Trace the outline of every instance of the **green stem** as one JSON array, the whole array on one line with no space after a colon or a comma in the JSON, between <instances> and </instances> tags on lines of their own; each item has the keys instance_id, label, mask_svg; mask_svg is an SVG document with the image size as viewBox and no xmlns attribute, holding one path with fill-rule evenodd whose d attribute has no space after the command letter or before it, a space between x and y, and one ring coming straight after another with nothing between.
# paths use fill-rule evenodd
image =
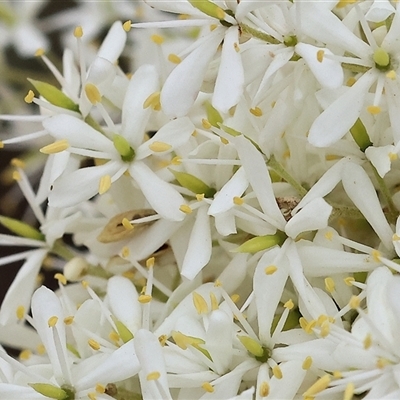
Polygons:
<instances>
[{"instance_id":1,"label":"green stem","mask_svg":"<svg viewBox=\"0 0 400 400\"><path fill-rule=\"evenodd\" d=\"M277 174L294 188L298 192L301 197L303 197L307 194L307 190L291 175L289 173L276 159L274 155L272 155L267 162L267 165L274 170Z\"/></svg>"},{"instance_id":2,"label":"green stem","mask_svg":"<svg viewBox=\"0 0 400 400\"><path fill-rule=\"evenodd\" d=\"M67 261L69 261L75 257L76 255L63 243L62 239L59 239L54 242L53 248L52 246L51 253L52 253L58 256Z\"/></svg>"},{"instance_id":3,"label":"green stem","mask_svg":"<svg viewBox=\"0 0 400 400\"><path fill-rule=\"evenodd\" d=\"M271 44L280 44L281 42L272 36L262 32L245 24L241 23L240 26L242 32L250 34L253 37L261 40Z\"/></svg>"}]
</instances>

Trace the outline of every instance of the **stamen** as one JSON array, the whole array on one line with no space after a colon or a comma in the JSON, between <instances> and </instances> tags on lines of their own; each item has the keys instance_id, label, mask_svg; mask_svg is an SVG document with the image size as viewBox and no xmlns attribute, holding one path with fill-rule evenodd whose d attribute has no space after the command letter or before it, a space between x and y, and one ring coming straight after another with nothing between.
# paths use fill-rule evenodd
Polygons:
<instances>
[{"instance_id":1,"label":"stamen","mask_svg":"<svg viewBox=\"0 0 400 400\"><path fill-rule=\"evenodd\" d=\"M89 101L94 105L101 102L101 98L102 96L100 92L97 87L93 84L91 83L87 83L85 86L84 91L85 89L85 93Z\"/></svg>"},{"instance_id":2,"label":"stamen","mask_svg":"<svg viewBox=\"0 0 400 400\"><path fill-rule=\"evenodd\" d=\"M304 397L313 396L321 392L325 389L327 388L331 381L331 376L327 374L326 374L315 382L303 395Z\"/></svg>"},{"instance_id":3,"label":"stamen","mask_svg":"<svg viewBox=\"0 0 400 400\"><path fill-rule=\"evenodd\" d=\"M78 27L75 27L73 34L76 38L81 38L83 35L83 30L81 26L76 26Z\"/></svg>"},{"instance_id":4,"label":"stamen","mask_svg":"<svg viewBox=\"0 0 400 400\"><path fill-rule=\"evenodd\" d=\"M154 92L147 97L143 104L143 108L145 109L149 107L153 107L154 108L160 104L160 92L158 91L156 92Z\"/></svg>"},{"instance_id":5,"label":"stamen","mask_svg":"<svg viewBox=\"0 0 400 400\"><path fill-rule=\"evenodd\" d=\"M31 350L27 349L23 350L19 353L19 359L23 361L25 361L31 358L32 354Z\"/></svg>"},{"instance_id":6,"label":"stamen","mask_svg":"<svg viewBox=\"0 0 400 400\"><path fill-rule=\"evenodd\" d=\"M69 316L65 317L63 321L65 325L70 325L72 324L74 320L74 316Z\"/></svg>"},{"instance_id":7,"label":"stamen","mask_svg":"<svg viewBox=\"0 0 400 400\"><path fill-rule=\"evenodd\" d=\"M395 80L397 77L396 71L392 70L388 72L387 71L386 76L387 78L393 80Z\"/></svg>"},{"instance_id":8,"label":"stamen","mask_svg":"<svg viewBox=\"0 0 400 400\"><path fill-rule=\"evenodd\" d=\"M216 295L212 292L210 292L211 308L212 311L214 311L218 309L219 307L218 301Z\"/></svg>"},{"instance_id":9,"label":"stamen","mask_svg":"<svg viewBox=\"0 0 400 400\"><path fill-rule=\"evenodd\" d=\"M366 349L366 350L371 347L372 343L372 338L371 334L368 333L365 338L363 342L364 349Z\"/></svg>"},{"instance_id":10,"label":"stamen","mask_svg":"<svg viewBox=\"0 0 400 400\"><path fill-rule=\"evenodd\" d=\"M25 162L18 158L12 158L10 162L10 164L14 167L24 169L25 167Z\"/></svg>"},{"instance_id":11,"label":"stamen","mask_svg":"<svg viewBox=\"0 0 400 400\"><path fill-rule=\"evenodd\" d=\"M96 350L96 351L100 349L100 345L97 341L93 339L89 339L88 342L89 346L94 350Z\"/></svg>"},{"instance_id":12,"label":"stamen","mask_svg":"<svg viewBox=\"0 0 400 400\"><path fill-rule=\"evenodd\" d=\"M344 394L343 400L352 400L354 393L355 387L354 383L350 382L349 382L346 387Z\"/></svg>"},{"instance_id":13,"label":"stamen","mask_svg":"<svg viewBox=\"0 0 400 400\"><path fill-rule=\"evenodd\" d=\"M325 278L325 287L327 291L327 292L332 293L335 291L335 284L334 280L330 277L326 277L328 278Z\"/></svg>"},{"instance_id":14,"label":"stamen","mask_svg":"<svg viewBox=\"0 0 400 400\"><path fill-rule=\"evenodd\" d=\"M358 296L353 295L350 300L349 302L349 306L351 309L355 309L359 308L361 300L360 299Z\"/></svg>"},{"instance_id":15,"label":"stamen","mask_svg":"<svg viewBox=\"0 0 400 400\"><path fill-rule=\"evenodd\" d=\"M203 118L201 122L202 122L202 125L204 129L211 129L212 127L211 123L206 119Z\"/></svg>"},{"instance_id":16,"label":"stamen","mask_svg":"<svg viewBox=\"0 0 400 400\"><path fill-rule=\"evenodd\" d=\"M128 21L125 21L123 25L123 29L127 32L129 32L131 30L131 26L132 22L131 20L126 20Z\"/></svg>"},{"instance_id":17,"label":"stamen","mask_svg":"<svg viewBox=\"0 0 400 400\"><path fill-rule=\"evenodd\" d=\"M322 63L322 62L324 58L325 51L323 50L318 50L317 53L317 58L318 62Z\"/></svg>"},{"instance_id":18,"label":"stamen","mask_svg":"<svg viewBox=\"0 0 400 400\"><path fill-rule=\"evenodd\" d=\"M268 382L264 381L260 384L259 393L261 397L267 397L269 394L270 390L270 386Z\"/></svg>"},{"instance_id":19,"label":"stamen","mask_svg":"<svg viewBox=\"0 0 400 400\"><path fill-rule=\"evenodd\" d=\"M177 64L181 63L182 59L177 55L172 53L168 55L168 61L173 62L171 63Z\"/></svg>"},{"instance_id":20,"label":"stamen","mask_svg":"<svg viewBox=\"0 0 400 400\"><path fill-rule=\"evenodd\" d=\"M58 317L57 316L53 316L49 318L48 321L48 326L50 327L54 327L58 321Z\"/></svg>"},{"instance_id":21,"label":"stamen","mask_svg":"<svg viewBox=\"0 0 400 400\"><path fill-rule=\"evenodd\" d=\"M62 285L66 285L67 284L67 280L65 276L64 275L60 273L56 273L54 276L55 279L59 281Z\"/></svg>"},{"instance_id":22,"label":"stamen","mask_svg":"<svg viewBox=\"0 0 400 400\"><path fill-rule=\"evenodd\" d=\"M149 145L150 150L154 151L155 152L164 152L169 150L173 147L169 144L164 142L156 141Z\"/></svg>"},{"instance_id":23,"label":"stamen","mask_svg":"<svg viewBox=\"0 0 400 400\"><path fill-rule=\"evenodd\" d=\"M302 367L305 371L306 370L310 369L312 364L313 360L311 356L307 356L302 365Z\"/></svg>"},{"instance_id":24,"label":"stamen","mask_svg":"<svg viewBox=\"0 0 400 400\"><path fill-rule=\"evenodd\" d=\"M272 368L272 372L275 377L275 378L280 379L282 379L283 375L281 370L279 366L280 365L277 365Z\"/></svg>"},{"instance_id":25,"label":"stamen","mask_svg":"<svg viewBox=\"0 0 400 400\"><path fill-rule=\"evenodd\" d=\"M154 34L152 35L151 36L151 40L155 43L159 45L160 45L164 42L164 38L160 35Z\"/></svg>"},{"instance_id":26,"label":"stamen","mask_svg":"<svg viewBox=\"0 0 400 400\"><path fill-rule=\"evenodd\" d=\"M98 383L97 383L95 387L96 392L101 393L105 393L106 387Z\"/></svg>"},{"instance_id":27,"label":"stamen","mask_svg":"<svg viewBox=\"0 0 400 400\"><path fill-rule=\"evenodd\" d=\"M250 113L257 117L259 117L263 115L263 114L262 110L258 107L255 107L250 109Z\"/></svg>"},{"instance_id":28,"label":"stamen","mask_svg":"<svg viewBox=\"0 0 400 400\"><path fill-rule=\"evenodd\" d=\"M199 315L200 314L207 314L208 312L208 306L206 301L203 296L196 292L193 292L192 295L193 303Z\"/></svg>"},{"instance_id":29,"label":"stamen","mask_svg":"<svg viewBox=\"0 0 400 400\"><path fill-rule=\"evenodd\" d=\"M62 139L64 140L59 140L53 143L46 146L42 147L39 151L44 154L55 154L64 151L69 148L70 145L66 139Z\"/></svg>"},{"instance_id":30,"label":"stamen","mask_svg":"<svg viewBox=\"0 0 400 400\"><path fill-rule=\"evenodd\" d=\"M160 372L156 371L149 373L146 378L148 382L149 381L153 380L157 380L159 379L161 375Z\"/></svg>"},{"instance_id":31,"label":"stamen","mask_svg":"<svg viewBox=\"0 0 400 400\"><path fill-rule=\"evenodd\" d=\"M21 305L17 307L16 311L16 315L19 320L22 320L24 318L25 314L25 307Z\"/></svg>"},{"instance_id":32,"label":"stamen","mask_svg":"<svg viewBox=\"0 0 400 400\"><path fill-rule=\"evenodd\" d=\"M104 194L105 193L110 189L111 185L111 179L110 175L103 175L105 176L101 177L99 184L99 189L98 191L100 195Z\"/></svg>"},{"instance_id":33,"label":"stamen","mask_svg":"<svg viewBox=\"0 0 400 400\"><path fill-rule=\"evenodd\" d=\"M27 94L24 98L24 101L29 104L31 104L33 101L35 95L33 91L31 90L29 90Z\"/></svg>"},{"instance_id":34,"label":"stamen","mask_svg":"<svg viewBox=\"0 0 400 400\"><path fill-rule=\"evenodd\" d=\"M204 382L202 385L202 387L205 391L209 393L213 393L214 391L214 387L208 382Z\"/></svg>"},{"instance_id":35,"label":"stamen","mask_svg":"<svg viewBox=\"0 0 400 400\"><path fill-rule=\"evenodd\" d=\"M265 273L266 275L270 275L274 274L277 270L278 269L275 265L271 265L265 268Z\"/></svg>"},{"instance_id":36,"label":"stamen","mask_svg":"<svg viewBox=\"0 0 400 400\"><path fill-rule=\"evenodd\" d=\"M294 308L294 304L292 300L290 298L288 301L284 303L284 308L289 309L287 310L292 310Z\"/></svg>"},{"instance_id":37,"label":"stamen","mask_svg":"<svg viewBox=\"0 0 400 400\"><path fill-rule=\"evenodd\" d=\"M143 294L138 297L138 301L142 304L144 304L148 303L152 300L152 296L151 295Z\"/></svg>"},{"instance_id":38,"label":"stamen","mask_svg":"<svg viewBox=\"0 0 400 400\"><path fill-rule=\"evenodd\" d=\"M130 231L134 229L134 225L132 225L130 221L126 218L123 218L121 222L124 228L128 231Z\"/></svg>"},{"instance_id":39,"label":"stamen","mask_svg":"<svg viewBox=\"0 0 400 400\"><path fill-rule=\"evenodd\" d=\"M35 57L40 57L44 55L45 54L45 50L42 48L38 48L35 52Z\"/></svg>"},{"instance_id":40,"label":"stamen","mask_svg":"<svg viewBox=\"0 0 400 400\"><path fill-rule=\"evenodd\" d=\"M233 203L236 205L243 205L244 201L243 199L237 196L233 197Z\"/></svg>"},{"instance_id":41,"label":"stamen","mask_svg":"<svg viewBox=\"0 0 400 400\"><path fill-rule=\"evenodd\" d=\"M181 211L185 213L185 214L189 214L193 211L191 207L185 204L183 204L179 207L180 211Z\"/></svg>"},{"instance_id":42,"label":"stamen","mask_svg":"<svg viewBox=\"0 0 400 400\"><path fill-rule=\"evenodd\" d=\"M147 268L151 268L154 267L155 263L155 257L151 257L147 259L146 262L146 266Z\"/></svg>"},{"instance_id":43,"label":"stamen","mask_svg":"<svg viewBox=\"0 0 400 400\"><path fill-rule=\"evenodd\" d=\"M373 105L371 105L367 107L367 110L370 114L375 115L379 114L381 111L381 107Z\"/></svg>"}]
</instances>

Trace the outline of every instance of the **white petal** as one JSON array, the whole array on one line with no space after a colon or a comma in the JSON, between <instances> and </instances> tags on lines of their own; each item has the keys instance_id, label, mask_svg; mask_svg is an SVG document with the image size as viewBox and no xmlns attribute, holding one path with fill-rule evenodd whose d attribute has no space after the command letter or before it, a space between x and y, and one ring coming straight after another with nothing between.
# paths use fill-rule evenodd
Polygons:
<instances>
[{"instance_id":1,"label":"white petal","mask_svg":"<svg viewBox=\"0 0 400 400\"><path fill-rule=\"evenodd\" d=\"M180 194L169 184L156 175L147 165L140 161L137 161L132 164L129 169L131 175L142 191L147 200L156 212L166 219L176 221L180 221L184 219L185 215L179 208L185 202L181 194Z\"/></svg>"},{"instance_id":2,"label":"white petal","mask_svg":"<svg viewBox=\"0 0 400 400\"><path fill-rule=\"evenodd\" d=\"M259 329L259 337L263 344L268 345L271 337L270 334L271 326L276 310L276 308L282 296L283 291L288 275L288 271L286 263L282 262L283 253L284 249L274 248L263 255L257 265L253 279L253 288L255 296L255 301L257 309L257 314ZM267 275L265 272L265 268L272 265L278 268L273 274Z\"/></svg>"},{"instance_id":3,"label":"white petal","mask_svg":"<svg viewBox=\"0 0 400 400\"><path fill-rule=\"evenodd\" d=\"M171 145L171 148L161 153L162 154L166 154L172 152L175 148L180 146L184 144L188 141L192 134L195 130L195 127L188 117L184 117L173 120L169 122L165 125L149 140L140 145L136 153L136 159L139 160L149 156L150 154L154 154L154 151L149 148L155 142L162 142Z\"/></svg>"},{"instance_id":4,"label":"white petal","mask_svg":"<svg viewBox=\"0 0 400 400\"><path fill-rule=\"evenodd\" d=\"M39 287L32 296L32 303L31 307L34 326L41 338L53 368L55 377L58 383L66 383L71 384L70 363L67 353L65 325L63 321L65 316L59 299L54 292L43 286ZM49 327L49 319L54 316L59 318L53 328Z\"/></svg>"},{"instance_id":5,"label":"white petal","mask_svg":"<svg viewBox=\"0 0 400 400\"><path fill-rule=\"evenodd\" d=\"M156 9L172 13L193 15L202 16L206 15L200 11L196 8L191 5L188 0L174 0L170 1L166 0L167 1L151 0L145 0L145 3L152 7L156 8ZM212 21L211 19L208 21Z\"/></svg>"},{"instance_id":6,"label":"white petal","mask_svg":"<svg viewBox=\"0 0 400 400\"><path fill-rule=\"evenodd\" d=\"M276 202L269 173L264 158L251 142L243 136L238 136L231 141L234 143L241 161L245 170L247 178L251 185L253 190L256 194L257 198L264 213L270 218L272 223L279 229L283 230L286 222Z\"/></svg>"},{"instance_id":7,"label":"white petal","mask_svg":"<svg viewBox=\"0 0 400 400\"><path fill-rule=\"evenodd\" d=\"M227 31L224 38L224 42L222 48L221 59L212 100L212 105L218 110L224 113L228 112L230 108L234 106L238 103L243 91L244 79L244 72L240 53L239 52L239 34L237 26L232 26Z\"/></svg>"},{"instance_id":8,"label":"white petal","mask_svg":"<svg viewBox=\"0 0 400 400\"><path fill-rule=\"evenodd\" d=\"M130 81L126 93L124 100L122 112L122 126L121 131L123 136L128 139L131 145L136 148L142 143L147 123L151 114L151 107L146 108L142 107L145 101L150 95L159 90L159 79L157 71L153 65L143 65L137 69Z\"/></svg>"},{"instance_id":9,"label":"white petal","mask_svg":"<svg viewBox=\"0 0 400 400\"><path fill-rule=\"evenodd\" d=\"M287 235L294 239L302 232L311 231L324 228L328 225L328 220L332 210L332 206L329 205L324 199L320 198L316 198L309 203L299 212L293 217L289 220L286 226L285 231Z\"/></svg>"},{"instance_id":10,"label":"white petal","mask_svg":"<svg viewBox=\"0 0 400 400\"><path fill-rule=\"evenodd\" d=\"M240 167L231 178L214 197L214 199L210 207L209 206L208 214L214 216L219 213L222 213L229 210L234 206L233 199L235 196L240 197L248 187L249 183L246 177L246 173L244 168Z\"/></svg>"},{"instance_id":11,"label":"white petal","mask_svg":"<svg viewBox=\"0 0 400 400\"><path fill-rule=\"evenodd\" d=\"M388 0L375 0L369 9L365 16L365 17L367 21L376 22L381 22L386 20L389 16L390 15L395 12L395 10Z\"/></svg>"},{"instance_id":12,"label":"white petal","mask_svg":"<svg viewBox=\"0 0 400 400\"><path fill-rule=\"evenodd\" d=\"M52 191L49 196L49 204L53 207L68 207L89 199L98 193L100 179L105 175L114 175L121 167L121 162L117 161L111 161L103 165L84 168L80 169L69 174L64 175L55 181Z\"/></svg>"},{"instance_id":13,"label":"white petal","mask_svg":"<svg viewBox=\"0 0 400 400\"><path fill-rule=\"evenodd\" d=\"M1 382L0 385L0 393L4 399L13 400L18 400L25 399L34 400L38 399L39 400L43 399L43 395L40 394L31 387L25 387L17 384L5 383Z\"/></svg>"},{"instance_id":14,"label":"white petal","mask_svg":"<svg viewBox=\"0 0 400 400\"><path fill-rule=\"evenodd\" d=\"M203 206L198 209L195 223L192 230L189 241L187 252L186 252L182 267L181 275L189 279L193 279L210 260L212 250L210 226L209 216L207 214L207 207Z\"/></svg>"},{"instance_id":15,"label":"white petal","mask_svg":"<svg viewBox=\"0 0 400 400\"><path fill-rule=\"evenodd\" d=\"M112 63L115 63L121 54L125 46L127 35L126 31L124 30L121 21L116 21L112 26L107 34L100 47L97 54L98 57L101 57L106 59Z\"/></svg>"},{"instance_id":16,"label":"white petal","mask_svg":"<svg viewBox=\"0 0 400 400\"><path fill-rule=\"evenodd\" d=\"M317 147L326 147L331 145L343 137L355 123L363 108L366 94L373 83L376 79L375 71L368 71L351 87L347 90L345 94L336 99L332 104L317 117L310 129L308 139L311 144Z\"/></svg>"},{"instance_id":17,"label":"white petal","mask_svg":"<svg viewBox=\"0 0 400 400\"><path fill-rule=\"evenodd\" d=\"M228 236L228 235L237 233L236 221L235 216L233 213L229 212L225 212L223 213L219 213L214 216L214 219L215 227L219 234L223 236Z\"/></svg>"},{"instance_id":18,"label":"white petal","mask_svg":"<svg viewBox=\"0 0 400 400\"><path fill-rule=\"evenodd\" d=\"M170 117L178 117L186 115L196 99L203 81L204 76L210 62L216 53L219 45L223 38L224 34L224 30L217 28L209 34L206 40L197 48L193 51L179 64L175 68L168 77L163 86L160 99L163 111Z\"/></svg>"},{"instance_id":19,"label":"white petal","mask_svg":"<svg viewBox=\"0 0 400 400\"><path fill-rule=\"evenodd\" d=\"M138 360L142 369L139 375L143 399L146 400L157 399L172 400L169 390L165 365L162 349L157 337L152 333L141 328L136 334L134 340L134 345ZM153 380L147 380L147 375L154 372L159 372L160 376L156 382Z\"/></svg>"},{"instance_id":20,"label":"white petal","mask_svg":"<svg viewBox=\"0 0 400 400\"><path fill-rule=\"evenodd\" d=\"M327 87L333 89L340 87L342 85L344 74L340 62L336 61L324 56L321 63L317 58L318 50L330 55L334 54L328 49L324 49L305 43L298 43L295 47L295 52L302 57L318 81L323 87Z\"/></svg>"},{"instance_id":21,"label":"white petal","mask_svg":"<svg viewBox=\"0 0 400 400\"><path fill-rule=\"evenodd\" d=\"M374 187L370 179L365 171L360 165L349 163L344 166L342 179L343 187L350 198L367 220L381 240L384 246L389 250L393 249L392 238L393 233L388 223L382 210L381 205Z\"/></svg>"},{"instance_id":22,"label":"white petal","mask_svg":"<svg viewBox=\"0 0 400 400\"><path fill-rule=\"evenodd\" d=\"M387 146L377 147L371 146L366 149L365 154L366 156L371 162L376 169L379 174L382 178L390 171L391 167L391 163L390 154L395 154L395 147L392 145L385 145Z\"/></svg>"},{"instance_id":23,"label":"white petal","mask_svg":"<svg viewBox=\"0 0 400 400\"><path fill-rule=\"evenodd\" d=\"M108 152L113 151L117 154L116 150L114 148L112 141L81 120L68 115L61 114L61 115L52 116L43 121L43 126L55 139L60 140L67 139L71 146L86 149Z\"/></svg>"},{"instance_id":24,"label":"white petal","mask_svg":"<svg viewBox=\"0 0 400 400\"><path fill-rule=\"evenodd\" d=\"M141 326L141 316L142 312L140 304L138 301L138 294L136 288L130 280L121 276L114 276L108 280L107 287L107 294L111 309L116 318L120 321L134 334Z\"/></svg>"},{"instance_id":25,"label":"white petal","mask_svg":"<svg viewBox=\"0 0 400 400\"><path fill-rule=\"evenodd\" d=\"M17 274L9 288L2 303L0 311L0 324L4 325L17 322L17 318L16 311L19 306L23 306L26 312L28 312L32 294L36 285L35 283L43 261L47 253L46 249L34 251L29 255Z\"/></svg>"}]
</instances>

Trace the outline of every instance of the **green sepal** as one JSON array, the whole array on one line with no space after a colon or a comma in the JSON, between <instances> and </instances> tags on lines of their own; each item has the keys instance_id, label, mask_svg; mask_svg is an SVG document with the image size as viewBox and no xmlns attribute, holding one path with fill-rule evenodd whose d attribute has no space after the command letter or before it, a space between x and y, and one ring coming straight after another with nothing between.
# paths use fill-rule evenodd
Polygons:
<instances>
[{"instance_id":1,"label":"green sepal","mask_svg":"<svg viewBox=\"0 0 400 400\"><path fill-rule=\"evenodd\" d=\"M75 103L66 95L59 89L52 85L48 83L36 80L30 79L28 77L28 81L32 84L42 97L46 99L50 103L56 106L67 109L72 111L79 112L79 106Z\"/></svg>"},{"instance_id":2,"label":"green sepal","mask_svg":"<svg viewBox=\"0 0 400 400\"><path fill-rule=\"evenodd\" d=\"M207 185L207 184L195 176L185 172L181 172L169 169L181 186L187 189L196 194L203 194L207 198L212 198L216 192L216 190Z\"/></svg>"},{"instance_id":3,"label":"green sepal","mask_svg":"<svg viewBox=\"0 0 400 400\"><path fill-rule=\"evenodd\" d=\"M66 346L68 351L69 351L73 354L78 358L82 358L81 357L77 349L69 343L67 343Z\"/></svg>"},{"instance_id":4,"label":"green sepal","mask_svg":"<svg viewBox=\"0 0 400 400\"><path fill-rule=\"evenodd\" d=\"M114 318L113 319L119 335L124 343L126 343L134 338L134 336L131 331L127 328L125 324L124 324L120 321Z\"/></svg>"},{"instance_id":5,"label":"green sepal","mask_svg":"<svg viewBox=\"0 0 400 400\"><path fill-rule=\"evenodd\" d=\"M113 138L113 143L115 148L121 156L121 159L125 162L132 162L135 156L135 151L130 145L126 138L121 135L117 134L115 134Z\"/></svg>"},{"instance_id":6,"label":"green sepal","mask_svg":"<svg viewBox=\"0 0 400 400\"><path fill-rule=\"evenodd\" d=\"M214 18L221 20L224 18L225 12L225 11L214 3L208 0L188 0L191 5L200 11Z\"/></svg>"},{"instance_id":7,"label":"green sepal","mask_svg":"<svg viewBox=\"0 0 400 400\"><path fill-rule=\"evenodd\" d=\"M64 390L54 385L43 383L30 383L29 386L30 386L37 392L48 398L59 400L67 400L69 397L68 393Z\"/></svg>"},{"instance_id":8,"label":"green sepal","mask_svg":"<svg viewBox=\"0 0 400 400\"><path fill-rule=\"evenodd\" d=\"M45 236L38 230L29 225L28 224L12 218L3 216L0 216L0 223L7 228L12 232L19 236L26 238L43 241L45 240Z\"/></svg>"},{"instance_id":9,"label":"green sepal","mask_svg":"<svg viewBox=\"0 0 400 400\"><path fill-rule=\"evenodd\" d=\"M283 231L278 231L273 235L267 235L255 237L245 242L233 251L241 253L256 253L256 252L268 249L276 245L281 246L287 238L287 236Z\"/></svg>"},{"instance_id":10,"label":"green sepal","mask_svg":"<svg viewBox=\"0 0 400 400\"><path fill-rule=\"evenodd\" d=\"M207 119L213 127L219 128L221 123L223 122L223 119L219 112L212 106L210 102L206 101L204 105L206 109Z\"/></svg>"},{"instance_id":11,"label":"green sepal","mask_svg":"<svg viewBox=\"0 0 400 400\"><path fill-rule=\"evenodd\" d=\"M364 151L373 144L371 142L366 129L359 117L354 124L350 129L350 133L362 152L366 152Z\"/></svg>"}]
</instances>

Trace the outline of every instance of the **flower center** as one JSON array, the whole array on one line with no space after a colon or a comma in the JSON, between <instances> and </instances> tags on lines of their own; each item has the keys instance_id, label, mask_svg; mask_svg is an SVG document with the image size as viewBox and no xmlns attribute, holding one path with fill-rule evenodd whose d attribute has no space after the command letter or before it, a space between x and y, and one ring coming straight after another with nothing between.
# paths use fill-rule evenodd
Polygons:
<instances>
[{"instance_id":1,"label":"flower center","mask_svg":"<svg viewBox=\"0 0 400 400\"><path fill-rule=\"evenodd\" d=\"M135 150L131 147L129 143L123 136L116 134L113 139L113 143L115 148L118 152L120 154L121 158L124 162L132 162L135 156Z\"/></svg>"},{"instance_id":2,"label":"flower center","mask_svg":"<svg viewBox=\"0 0 400 400\"><path fill-rule=\"evenodd\" d=\"M376 68L382 71L387 71L391 68L390 63L391 61L390 56L384 49L379 47L374 51L373 58L375 65Z\"/></svg>"},{"instance_id":3,"label":"flower center","mask_svg":"<svg viewBox=\"0 0 400 400\"><path fill-rule=\"evenodd\" d=\"M283 43L288 47L294 47L298 42L297 37L294 35L285 35L284 38Z\"/></svg>"}]
</instances>

